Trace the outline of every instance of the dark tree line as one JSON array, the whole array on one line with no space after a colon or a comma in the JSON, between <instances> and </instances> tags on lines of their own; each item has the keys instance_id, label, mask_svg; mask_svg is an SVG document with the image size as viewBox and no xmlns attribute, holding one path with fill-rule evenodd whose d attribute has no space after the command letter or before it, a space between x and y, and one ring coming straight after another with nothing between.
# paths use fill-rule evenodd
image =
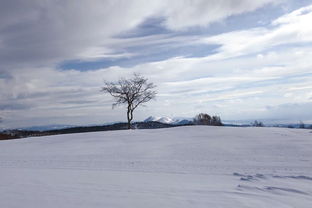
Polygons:
<instances>
[{"instance_id":1,"label":"dark tree line","mask_svg":"<svg viewBox=\"0 0 312 208\"><path fill-rule=\"evenodd\" d=\"M252 124L252 126L257 127L264 127L264 126L263 122L255 120Z\"/></svg>"},{"instance_id":2,"label":"dark tree line","mask_svg":"<svg viewBox=\"0 0 312 208\"><path fill-rule=\"evenodd\" d=\"M205 113L201 113L197 115L196 115L193 121L194 124L197 125L208 125L217 126L221 126L223 125L220 117L218 116L211 116Z\"/></svg>"}]
</instances>

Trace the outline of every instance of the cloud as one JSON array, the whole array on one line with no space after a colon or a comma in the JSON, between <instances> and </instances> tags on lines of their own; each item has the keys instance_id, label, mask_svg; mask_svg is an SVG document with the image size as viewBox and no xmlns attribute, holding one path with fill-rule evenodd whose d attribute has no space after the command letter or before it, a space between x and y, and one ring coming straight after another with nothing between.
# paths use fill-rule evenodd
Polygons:
<instances>
[{"instance_id":1,"label":"cloud","mask_svg":"<svg viewBox=\"0 0 312 208\"><path fill-rule=\"evenodd\" d=\"M119 2L107 0L106 1L96 0L91 2L81 1L33 1L25 3L24 1L16 0L8 2L1 3L0 16L1 21L0 36L0 44L1 48L0 57L0 61L5 64L19 67L44 65L48 66L64 60L78 58L82 57L84 53L88 54L92 48L101 46L101 55L110 54L112 49L109 48L109 43L113 42L113 36L123 31L134 27L147 17L155 13L154 8L158 7L152 2L148 3L145 1L123 1ZM99 55L99 51L95 50L95 55Z\"/></svg>"},{"instance_id":2,"label":"cloud","mask_svg":"<svg viewBox=\"0 0 312 208\"><path fill-rule=\"evenodd\" d=\"M299 123L299 121L305 120L311 122L312 114L311 110L312 106L312 102L308 102L310 103L287 103L276 106L268 106L266 107L267 111L265 114L265 116L275 115L275 119L290 121L294 122Z\"/></svg>"},{"instance_id":3,"label":"cloud","mask_svg":"<svg viewBox=\"0 0 312 208\"><path fill-rule=\"evenodd\" d=\"M312 39L312 31L310 24L312 17L312 6L309 6L296 10L289 14L284 15L281 17L273 21L272 24L273 28L259 27L251 29L239 31L235 31L202 39L201 42L208 44L216 44L220 45L219 52L214 56L209 57L210 59L227 58L249 54L255 53L261 51L272 49L275 47L285 45L295 44L294 47L298 46L301 44L311 43Z\"/></svg>"},{"instance_id":4,"label":"cloud","mask_svg":"<svg viewBox=\"0 0 312 208\"><path fill-rule=\"evenodd\" d=\"M302 106L305 110L312 97L311 90L312 80L310 56L312 56L311 31L309 24L312 12L309 6L277 18L271 25L229 32L208 37L204 34L195 35L159 34L142 37L118 38L118 34L135 27L151 16L165 16L164 25L171 30L182 30L189 27L205 27L213 22L267 5L269 1L196 1L170 1L171 7L167 8L165 1L155 1L147 3L143 1L122 1L122 7L113 1L103 1L81 2L75 5L72 0L67 2L35 1L25 3L21 1L14 4L6 3L0 8L0 60L2 64L0 70L0 78L1 98L0 102L1 114L7 127L17 127L29 125L31 120L33 125L54 123L73 124L99 123L124 120L124 108L111 110L111 98L99 92L104 80L113 80L130 75L134 72L139 72L158 85L158 99L148 104L148 114L144 108L138 110L135 119L141 120L150 115L186 116L191 117L200 112L206 112L220 115L225 119L245 119L265 117L280 117L281 111L271 109L284 108L283 104ZM151 43L162 49L200 44L215 44L221 47L200 57L177 55L170 58L138 63L129 67L114 66L86 71L56 69L55 65L75 58L81 62L103 58L133 57L145 53L147 49L128 51L129 47L142 47ZM219 12L217 18L208 16L215 10ZM12 11L16 17L7 12L1 12L6 9ZM201 10L213 11L207 14ZM238 6L232 8L230 2ZM303 114L297 110L299 118Z\"/></svg>"},{"instance_id":5,"label":"cloud","mask_svg":"<svg viewBox=\"0 0 312 208\"><path fill-rule=\"evenodd\" d=\"M0 110L9 110L7 109L12 110L17 110L28 109L31 107L24 104L12 103L8 103L10 104L0 104Z\"/></svg>"},{"instance_id":6,"label":"cloud","mask_svg":"<svg viewBox=\"0 0 312 208\"><path fill-rule=\"evenodd\" d=\"M249 1L245 0L215 1L216 0L205 1L201 0L185 1L167 1L165 0L153 1L136 0L132 1L123 0L117 2L113 0L95 0L91 2L83 1L54 1L50 0L40 1L38 0L27 2L20 0L11 0L13 1L2 2L0 10L0 56L1 66L0 71L17 68L52 66L66 60L79 60L101 58L131 57L133 55L126 52L120 51L116 51L112 46L119 42L118 38L113 38L123 32L134 28L148 18L153 16L165 18L165 26L171 30L178 30L195 26L206 26L213 22L221 20L233 15L254 10L267 4L274 1L266 0Z\"/></svg>"},{"instance_id":7,"label":"cloud","mask_svg":"<svg viewBox=\"0 0 312 208\"><path fill-rule=\"evenodd\" d=\"M244 13L253 11L270 3L276 3L281 1L263 0L250 1L248 0L200 0L194 1L184 0L174 0L170 1L169 5L164 11L166 18L165 25L169 28L175 30L182 30L188 27L201 26L206 26L214 22L223 20L230 16Z\"/></svg>"},{"instance_id":8,"label":"cloud","mask_svg":"<svg viewBox=\"0 0 312 208\"><path fill-rule=\"evenodd\" d=\"M277 106L286 103L304 103L311 102L311 96L312 74L307 74L312 66L308 60L312 52L312 48L304 48L303 55L293 56L293 48L283 50L278 56L266 54L259 60L258 56L242 57L211 62L207 62L206 57L196 58L186 58L180 57L157 62L140 64L130 68L112 67L90 71L84 71L70 70L62 71L51 68L18 70L10 72L10 79L0 81L1 87L7 90L2 91L0 105L27 104L25 109L3 109L6 125L28 126L29 121L34 119L40 124L59 123L78 124L107 122L124 120L124 108L118 108L111 110L112 99L108 95L102 94L100 90L104 80L116 80L120 77L126 77L138 71L158 85L158 95L156 100L148 104L146 109L138 109L135 119L141 120L150 115L186 116L191 117L200 112L207 112L220 115L225 119L249 119L267 117L275 117L274 111L268 112L266 105ZM284 62L285 66L269 66L277 62Z\"/></svg>"}]
</instances>

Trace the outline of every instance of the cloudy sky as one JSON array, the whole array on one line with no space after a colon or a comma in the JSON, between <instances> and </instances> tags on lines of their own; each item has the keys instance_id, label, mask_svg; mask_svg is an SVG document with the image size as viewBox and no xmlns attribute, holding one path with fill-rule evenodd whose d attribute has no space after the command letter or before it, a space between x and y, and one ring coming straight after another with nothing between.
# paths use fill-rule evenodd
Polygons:
<instances>
[{"instance_id":1,"label":"cloudy sky","mask_svg":"<svg viewBox=\"0 0 312 208\"><path fill-rule=\"evenodd\" d=\"M142 120L149 116L191 117L200 112L219 115L226 120L259 119L274 119L285 122L302 120L308 122L312 120L312 0L159 0L155 1L137 0L95 0L91 1L77 0L34 0L30 1L18 0L0 0L0 115L3 119L2 128L11 128L29 126L55 124L98 124L117 121L125 121L125 110L121 107L111 110L112 99L99 91L105 80L113 81L121 77L129 76L135 71L147 77L158 86L158 95L156 100L137 110L134 120Z\"/></svg>"}]
</instances>

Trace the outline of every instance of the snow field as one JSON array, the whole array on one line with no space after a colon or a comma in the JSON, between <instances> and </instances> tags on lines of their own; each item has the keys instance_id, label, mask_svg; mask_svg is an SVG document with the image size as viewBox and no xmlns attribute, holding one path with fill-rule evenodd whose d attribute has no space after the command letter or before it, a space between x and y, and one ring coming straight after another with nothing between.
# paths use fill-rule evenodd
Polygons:
<instances>
[{"instance_id":1,"label":"snow field","mask_svg":"<svg viewBox=\"0 0 312 208\"><path fill-rule=\"evenodd\" d=\"M312 207L312 134L310 130L275 128L244 128L193 126L151 130L131 130L73 134L0 141L0 207L10 208L25 207L35 208L43 207L78 208L89 207L221 207L299 207L308 208Z\"/></svg>"}]
</instances>

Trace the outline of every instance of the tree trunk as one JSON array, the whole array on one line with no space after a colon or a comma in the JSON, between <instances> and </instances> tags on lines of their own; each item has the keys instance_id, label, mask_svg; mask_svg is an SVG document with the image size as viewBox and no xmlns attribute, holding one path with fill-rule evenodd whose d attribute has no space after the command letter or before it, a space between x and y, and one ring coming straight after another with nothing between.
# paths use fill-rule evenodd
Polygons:
<instances>
[{"instance_id":1,"label":"tree trunk","mask_svg":"<svg viewBox=\"0 0 312 208\"><path fill-rule=\"evenodd\" d=\"M130 104L132 103L128 104L127 112L127 116L128 124L127 122L128 128L129 129L131 129L131 122L133 119L133 112L134 110L132 104Z\"/></svg>"},{"instance_id":2,"label":"tree trunk","mask_svg":"<svg viewBox=\"0 0 312 208\"><path fill-rule=\"evenodd\" d=\"M131 124L130 111L130 106L128 106L127 113L127 125L128 129L131 129Z\"/></svg>"},{"instance_id":3,"label":"tree trunk","mask_svg":"<svg viewBox=\"0 0 312 208\"><path fill-rule=\"evenodd\" d=\"M130 112L130 129L131 127L131 122L133 119L133 109L131 109Z\"/></svg>"}]
</instances>

